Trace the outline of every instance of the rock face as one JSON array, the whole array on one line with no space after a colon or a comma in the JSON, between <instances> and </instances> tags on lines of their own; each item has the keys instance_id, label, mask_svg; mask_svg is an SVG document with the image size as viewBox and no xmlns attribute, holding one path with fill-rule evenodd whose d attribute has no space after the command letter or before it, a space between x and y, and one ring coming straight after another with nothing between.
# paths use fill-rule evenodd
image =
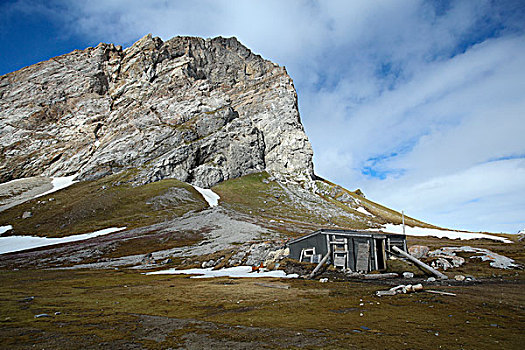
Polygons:
<instances>
[{"instance_id":1,"label":"rock face","mask_svg":"<svg viewBox=\"0 0 525 350\"><path fill-rule=\"evenodd\" d=\"M139 168L138 178L144 183L172 177L203 187L209 187L224 180L263 170L279 176L291 177L297 180L308 179L313 175L312 150L299 118L296 93L291 79L285 69L254 54L234 38L205 39L190 37L175 37L165 42L148 34L125 50L110 44L100 44L96 47L72 52L0 77L0 182L31 176L61 176L78 174L81 180L98 178L129 168Z\"/></svg>"}]
</instances>

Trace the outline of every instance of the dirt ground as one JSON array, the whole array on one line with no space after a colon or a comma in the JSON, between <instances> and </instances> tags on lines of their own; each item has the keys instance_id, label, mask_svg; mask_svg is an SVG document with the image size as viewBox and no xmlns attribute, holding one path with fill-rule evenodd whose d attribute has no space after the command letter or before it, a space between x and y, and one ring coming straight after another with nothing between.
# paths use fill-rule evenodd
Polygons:
<instances>
[{"instance_id":1,"label":"dirt ground","mask_svg":"<svg viewBox=\"0 0 525 350\"><path fill-rule=\"evenodd\" d=\"M379 298L374 293L389 287L375 283L354 281L321 283L317 280L241 279L222 278L212 279L192 279L184 276L166 275L146 275L131 270L29 270L7 271L0 271L0 348L8 349L45 348L159 349L174 348L197 349L207 348L224 349L272 348L421 349L519 349L524 341L525 285L522 273L474 284L432 286L433 289L456 293L456 297L432 294L424 292ZM50 315L36 318L40 314Z\"/></svg>"}]
</instances>

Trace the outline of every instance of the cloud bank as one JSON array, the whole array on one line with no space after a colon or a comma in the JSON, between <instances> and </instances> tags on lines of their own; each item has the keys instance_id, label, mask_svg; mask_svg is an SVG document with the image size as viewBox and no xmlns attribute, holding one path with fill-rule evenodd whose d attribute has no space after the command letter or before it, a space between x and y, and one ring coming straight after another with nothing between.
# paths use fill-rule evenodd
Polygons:
<instances>
[{"instance_id":1,"label":"cloud bank","mask_svg":"<svg viewBox=\"0 0 525 350\"><path fill-rule=\"evenodd\" d=\"M415 0L383 2L359 1L141 1L128 0L56 1L43 2L25 0L8 2L2 10L6 17L23 15L52 20L57 38L93 43L101 41L129 45L148 32L167 40L175 35L218 36L235 36L252 50L273 61L286 66L298 90L301 115L315 152L315 168L317 173L350 189L359 187L372 199L437 225L471 230L515 232L525 227L525 30L525 5L519 1L419 1Z\"/></svg>"}]
</instances>

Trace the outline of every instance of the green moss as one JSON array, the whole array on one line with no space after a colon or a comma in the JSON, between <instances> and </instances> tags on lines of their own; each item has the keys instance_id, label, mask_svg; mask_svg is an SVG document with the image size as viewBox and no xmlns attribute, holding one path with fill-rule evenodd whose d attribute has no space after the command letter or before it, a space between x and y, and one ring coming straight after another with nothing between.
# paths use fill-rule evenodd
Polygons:
<instances>
[{"instance_id":1,"label":"green moss","mask_svg":"<svg viewBox=\"0 0 525 350\"><path fill-rule=\"evenodd\" d=\"M265 279L266 284L287 284L289 289L268 288L258 284L262 280L244 279L191 279L180 276L153 275L145 276L135 271L27 271L0 271L0 346L5 348L28 347L36 343L45 348L70 348L81 344L85 347L122 347L126 344L139 343L148 348L167 348L184 345L187 334L197 334L203 348L212 346L214 341L223 344L256 342L260 348L275 347L397 349L418 348L519 348L523 341L522 326L524 297L522 292L523 278L499 284L492 284L433 288L457 293L456 297L419 293L377 298L375 292L389 287L372 283L347 282L322 284L317 281ZM53 317L35 319L34 314L47 313ZM22 301L29 296L35 296L32 301ZM56 310L62 313L54 317Z\"/></svg>"},{"instance_id":2,"label":"green moss","mask_svg":"<svg viewBox=\"0 0 525 350\"><path fill-rule=\"evenodd\" d=\"M266 225L272 220L275 222L274 226L282 222L283 226L291 226L293 231L297 226L315 227L329 224L329 222L320 217L310 210L299 204L288 196L287 192L275 181L269 181L270 175L265 172L257 173L226 181L217 185L212 189L221 196L220 204L232 209L249 215L259 219L261 224ZM281 232L289 232L283 227Z\"/></svg>"}]
</instances>

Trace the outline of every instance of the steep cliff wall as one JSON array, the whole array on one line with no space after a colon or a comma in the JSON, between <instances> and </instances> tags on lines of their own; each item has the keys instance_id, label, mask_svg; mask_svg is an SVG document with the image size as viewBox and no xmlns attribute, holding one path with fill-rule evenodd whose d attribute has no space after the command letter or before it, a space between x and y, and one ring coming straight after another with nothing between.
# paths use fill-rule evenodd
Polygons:
<instances>
[{"instance_id":1,"label":"steep cliff wall","mask_svg":"<svg viewBox=\"0 0 525 350\"><path fill-rule=\"evenodd\" d=\"M234 38L205 39L190 37L175 37L165 42L147 35L125 50L110 44L103 44L57 57L0 77L0 182L36 175L55 176L79 174L79 179L94 179L130 168L137 168L140 181L146 183L165 178L174 178L208 188L224 180L263 170L279 176L307 179L313 175L312 150L300 120L294 86L285 69L254 54Z\"/></svg>"}]
</instances>

